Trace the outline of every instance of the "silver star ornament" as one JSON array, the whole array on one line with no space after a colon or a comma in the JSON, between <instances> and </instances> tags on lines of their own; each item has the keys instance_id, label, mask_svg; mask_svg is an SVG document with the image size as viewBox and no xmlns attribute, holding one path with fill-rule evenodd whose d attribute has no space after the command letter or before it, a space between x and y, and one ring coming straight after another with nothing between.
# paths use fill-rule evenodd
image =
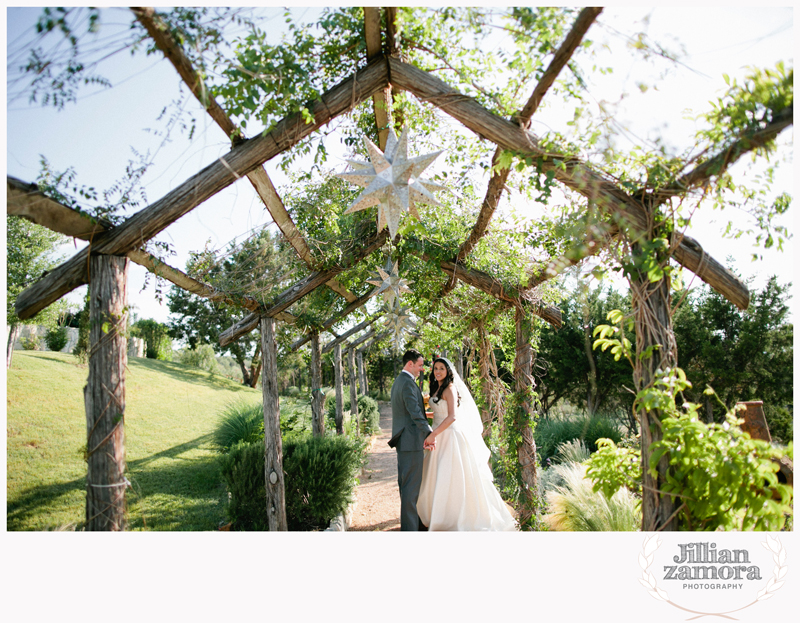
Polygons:
<instances>
[{"instance_id":1,"label":"silver star ornament","mask_svg":"<svg viewBox=\"0 0 800 623\"><path fill-rule=\"evenodd\" d=\"M346 160L354 169L336 176L365 188L346 210L345 214L365 209L374 206L378 206L378 232L388 226L391 239L395 237L399 228L400 217L406 211L419 220L419 214L415 206L415 202L425 203L437 206L441 205L431 193L437 190L446 190L446 187L420 177L421 173L440 155L442 151L409 159L407 152L407 129L404 128L398 140L392 129L389 129L385 152L381 152L375 144L365 137L370 163Z\"/></svg>"},{"instance_id":2,"label":"silver star ornament","mask_svg":"<svg viewBox=\"0 0 800 623\"><path fill-rule=\"evenodd\" d=\"M409 333L416 325L412 320L407 308L399 306L399 302L385 315L385 326L393 332L393 341L395 350L399 350L402 344L402 338L404 334Z\"/></svg>"},{"instance_id":3,"label":"silver star ornament","mask_svg":"<svg viewBox=\"0 0 800 623\"><path fill-rule=\"evenodd\" d=\"M374 277L366 282L374 285L378 288L374 295L382 294L385 301L391 307L396 299L399 301L401 293L407 292L411 292L410 285L413 281L406 280L399 276L397 260L392 266L391 258L387 262L385 269L378 268L378 276Z\"/></svg>"}]
</instances>

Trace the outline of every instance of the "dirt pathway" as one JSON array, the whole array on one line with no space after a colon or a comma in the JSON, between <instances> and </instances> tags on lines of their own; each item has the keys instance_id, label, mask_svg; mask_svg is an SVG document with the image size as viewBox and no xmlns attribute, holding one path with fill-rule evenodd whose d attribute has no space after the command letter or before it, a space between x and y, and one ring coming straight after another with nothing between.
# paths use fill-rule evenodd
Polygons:
<instances>
[{"instance_id":1,"label":"dirt pathway","mask_svg":"<svg viewBox=\"0 0 800 623\"><path fill-rule=\"evenodd\" d=\"M397 481L397 466L396 451L386 445L391 436L391 405L387 402L379 403L381 432L374 441L368 463L363 470L359 485L356 490L357 502L349 529L351 531L400 531L400 499Z\"/></svg>"}]
</instances>

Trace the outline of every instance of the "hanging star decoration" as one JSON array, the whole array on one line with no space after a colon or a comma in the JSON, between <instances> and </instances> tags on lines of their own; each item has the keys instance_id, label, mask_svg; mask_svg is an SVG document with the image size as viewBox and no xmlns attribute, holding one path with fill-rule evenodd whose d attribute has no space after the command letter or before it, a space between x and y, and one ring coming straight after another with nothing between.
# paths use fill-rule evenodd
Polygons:
<instances>
[{"instance_id":1,"label":"hanging star decoration","mask_svg":"<svg viewBox=\"0 0 800 623\"><path fill-rule=\"evenodd\" d=\"M401 293L407 292L411 292L410 285L414 282L402 278L399 276L397 260L392 266L391 259L388 258L385 269L378 268L378 275L366 282L375 285L378 289L372 293L375 295L381 294L388 305L392 307L395 300L399 301Z\"/></svg>"},{"instance_id":2,"label":"hanging star decoration","mask_svg":"<svg viewBox=\"0 0 800 623\"><path fill-rule=\"evenodd\" d=\"M365 209L374 206L378 206L378 233L388 226L391 239L395 237L399 228L400 216L407 211L419 221L420 217L414 203L419 202L439 206L441 205L431 193L436 190L446 190L446 187L420 177L421 173L440 155L442 151L409 159L407 153L407 129L404 128L399 139L390 128L384 153L375 144L365 137L365 142L371 163L347 160L354 170L336 175L341 178L365 188L348 208L345 214Z\"/></svg>"},{"instance_id":3,"label":"hanging star decoration","mask_svg":"<svg viewBox=\"0 0 800 623\"><path fill-rule=\"evenodd\" d=\"M394 333L393 340L395 350L400 350L402 343L402 339L405 334L411 332L415 325L406 307L401 307L398 300L396 305L390 309L385 318L384 325Z\"/></svg>"}]
</instances>

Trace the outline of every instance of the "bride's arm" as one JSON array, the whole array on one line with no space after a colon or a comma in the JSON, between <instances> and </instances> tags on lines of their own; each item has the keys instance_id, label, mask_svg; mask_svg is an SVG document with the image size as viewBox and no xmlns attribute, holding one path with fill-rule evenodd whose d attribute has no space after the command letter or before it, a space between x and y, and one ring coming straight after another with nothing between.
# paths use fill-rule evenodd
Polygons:
<instances>
[{"instance_id":1,"label":"bride's arm","mask_svg":"<svg viewBox=\"0 0 800 623\"><path fill-rule=\"evenodd\" d=\"M427 442L433 442L435 438L450 426L456 420L455 411L456 397L454 389L452 385L450 385L443 391L442 398L446 401L448 414L446 418L432 431L428 437Z\"/></svg>"}]
</instances>

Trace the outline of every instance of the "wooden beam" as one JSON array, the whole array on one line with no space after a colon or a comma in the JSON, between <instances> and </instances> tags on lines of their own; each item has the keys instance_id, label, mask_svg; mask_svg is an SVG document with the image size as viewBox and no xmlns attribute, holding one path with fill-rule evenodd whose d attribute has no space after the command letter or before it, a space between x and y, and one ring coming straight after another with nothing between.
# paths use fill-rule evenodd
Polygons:
<instances>
[{"instance_id":1,"label":"wooden beam","mask_svg":"<svg viewBox=\"0 0 800 623\"><path fill-rule=\"evenodd\" d=\"M391 119L390 114L392 104L391 87L390 83L380 92L373 95L373 107L381 150L385 151ZM380 55L382 51L381 30L381 16L379 7L364 7L365 31L365 37L368 61Z\"/></svg>"},{"instance_id":2,"label":"wooden beam","mask_svg":"<svg viewBox=\"0 0 800 623\"><path fill-rule=\"evenodd\" d=\"M180 76L213 119L231 140L239 140L240 131L205 88L202 78L195 70L180 46L169 33L167 26L155 12L154 7L132 7L132 11L165 56L173 65ZM315 264L310 249L290 216L265 169L261 166L246 174L248 178L281 232L309 268L314 268ZM351 302L357 298L334 280L330 285L330 288Z\"/></svg>"},{"instance_id":3,"label":"wooden beam","mask_svg":"<svg viewBox=\"0 0 800 623\"><path fill-rule=\"evenodd\" d=\"M330 89L317 101L308 106L314 121L308 124L300 113L293 114L280 121L272 131L236 145L230 152L187 180L177 188L110 231L99 235L91 245L91 253L120 255L138 247L194 208L256 167L297 143L333 119L352 108L388 83L388 75L385 59L378 58L356 73ZM47 274L44 278L21 293L16 302L17 315L22 319L30 318L65 294L88 281L88 258L90 251L88 247Z\"/></svg>"},{"instance_id":4,"label":"wooden beam","mask_svg":"<svg viewBox=\"0 0 800 623\"><path fill-rule=\"evenodd\" d=\"M60 233L83 240L91 241L94 236L113 227L109 222L101 220L96 221L90 217L43 195L35 184L27 184L8 175L7 182L7 214L21 217ZM248 309L255 310L259 308L259 302L254 298L240 295L232 296L210 285L192 278L182 271L170 266L142 249L133 249L127 253L127 257L132 261L144 267L157 276L163 278L177 286L192 293L210 300ZM296 319L289 313L283 312L275 318L292 325Z\"/></svg>"},{"instance_id":5,"label":"wooden beam","mask_svg":"<svg viewBox=\"0 0 800 623\"><path fill-rule=\"evenodd\" d=\"M330 352L335 346L343 343L351 336L372 324L379 316L377 315L372 318L364 321L355 326L329 343L324 346L322 350L323 354Z\"/></svg>"},{"instance_id":6,"label":"wooden beam","mask_svg":"<svg viewBox=\"0 0 800 623\"><path fill-rule=\"evenodd\" d=\"M569 33L556 52L550 64L535 87L533 93L520 112L512 117L512 121L522 128L528 128L532 117L545 95L576 50L588 30L602 11L602 8L588 7L582 10ZM472 231L467 239L462 245L457 255L456 263L463 262L477 243L485 234L489 223L496 209L510 172L507 167L495 172L490 179L481 210ZM497 148L492 160L492 166L495 166L502 150Z\"/></svg>"},{"instance_id":7,"label":"wooden beam","mask_svg":"<svg viewBox=\"0 0 800 623\"><path fill-rule=\"evenodd\" d=\"M472 98L460 93L434 76L389 56L390 80L393 84L411 92L420 99L433 103L482 137L492 141L504 149L532 156L542 163L542 171L552 171L555 178L569 188L586 197L611 217L613 221L633 244L637 242L648 229L648 218L642 204L624 192L611 180L592 170L579 159L561 154L548 153L541 149L536 136L485 109ZM717 270L697 275L733 303L750 296L744 283ZM679 263L688 256L676 250L674 257ZM687 243L681 239L678 247L684 247Z\"/></svg>"},{"instance_id":8,"label":"wooden beam","mask_svg":"<svg viewBox=\"0 0 800 623\"><path fill-rule=\"evenodd\" d=\"M348 259L346 263L328 271L313 273L295 284L285 291L271 303L269 308L265 308L260 312L251 314L220 334L219 342L221 346L226 346L242 336L254 330L258 323L259 314L277 317L277 313L283 313L286 308L310 292L332 275L337 274L352 266L378 248L382 246L388 236L388 230L384 229L378 236L363 242L364 247L355 255ZM323 329L328 330L335 324L353 311L364 305L374 294L374 290L349 304L342 313L324 322ZM307 336L302 340L292 345L291 350L295 351L311 338Z\"/></svg>"}]
</instances>

